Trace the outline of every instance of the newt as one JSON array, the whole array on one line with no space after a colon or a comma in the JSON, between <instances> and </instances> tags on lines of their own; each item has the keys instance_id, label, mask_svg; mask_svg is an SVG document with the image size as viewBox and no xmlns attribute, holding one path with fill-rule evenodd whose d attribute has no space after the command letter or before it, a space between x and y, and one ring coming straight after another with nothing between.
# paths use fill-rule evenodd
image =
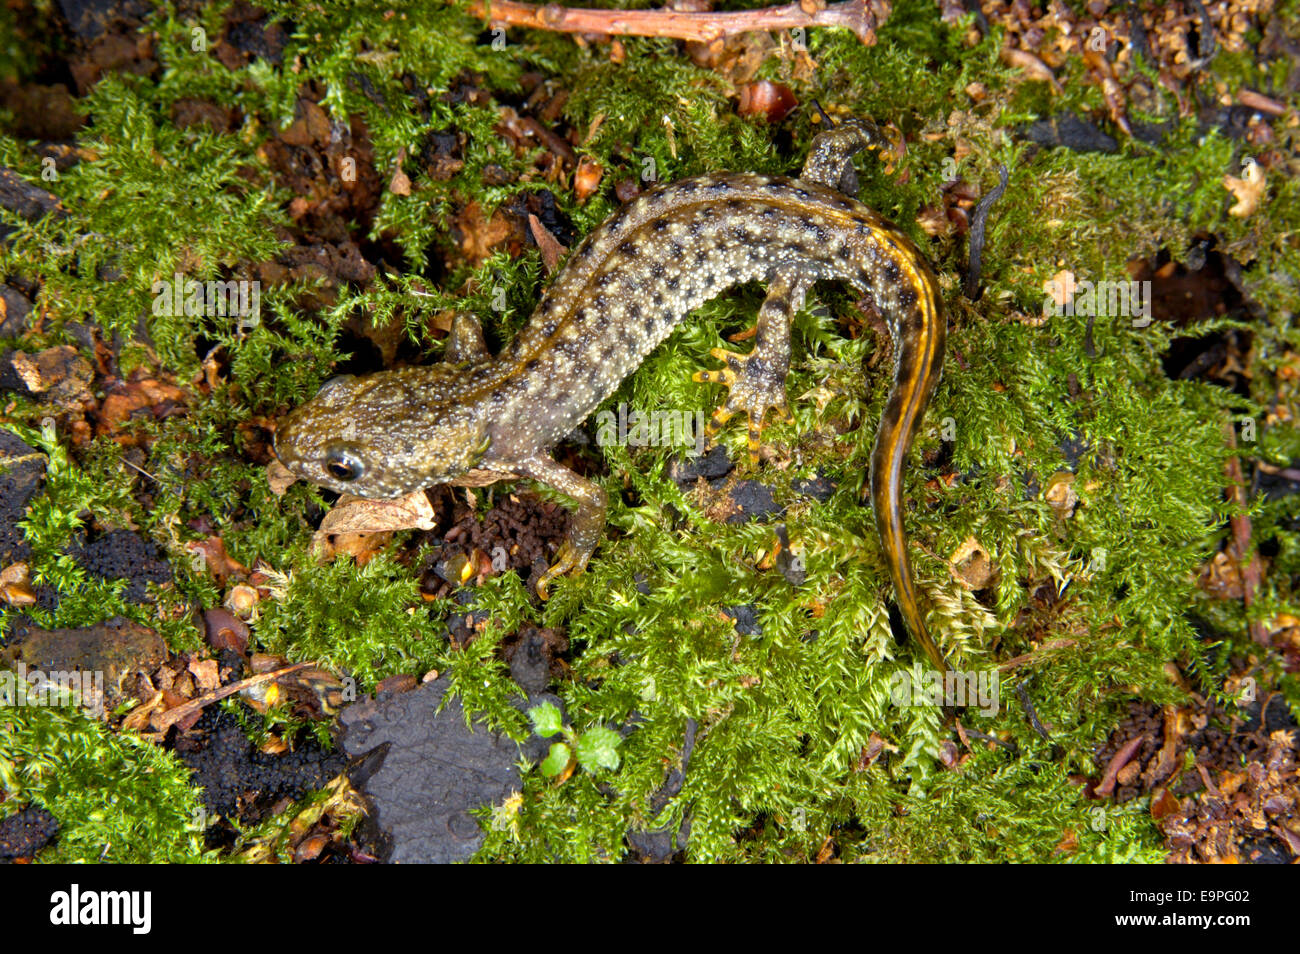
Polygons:
<instances>
[{"instance_id":1,"label":"newt","mask_svg":"<svg viewBox=\"0 0 1300 954\"><path fill-rule=\"evenodd\" d=\"M877 431L870 464L870 496L899 611L912 636L940 671L947 666L923 619L903 525L902 488L906 456L940 376L947 324L937 278L918 248L897 227L841 189L857 192L851 157L888 143L871 123L853 119L816 135L799 178L738 173L704 175L654 187L626 205L588 235L566 262L523 329L498 357L491 356L475 318L457 315L442 363L333 379L279 424L275 437L275 453L291 473L324 487L370 499L394 499L439 483L481 484L525 477L549 486L577 503L569 534L536 589L545 598L548 584L559 575L583 570L603 534L608 500L603 489L554 461L548 451L594 411L664 338L699 306L734 285L760 279L767 287L749 354L713 349L724 368L696 373L693 380L726 384L729 394L708 425L711 437L733 415L745 412L752 461L768 410L788 417L784 383L790 366L790 321L808 289L819 280L840 280L872 296L888 325L894 348L893 384Z\"/></svg>"}]
</instances>

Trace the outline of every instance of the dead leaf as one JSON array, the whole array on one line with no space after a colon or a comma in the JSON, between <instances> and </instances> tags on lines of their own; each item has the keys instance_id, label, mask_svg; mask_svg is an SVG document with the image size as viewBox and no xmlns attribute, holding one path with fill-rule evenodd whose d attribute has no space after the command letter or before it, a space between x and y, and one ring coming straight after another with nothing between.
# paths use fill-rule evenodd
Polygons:
<instances>
[{"instance_id":1,"label":"dead leaf","mask_svg":"<svg viewBox=\"0 0 1300 954\"><path fill-rule=\"evenodd\" d=\"M1282 825L1274 825L1272 830L1286 845L1291 852L1293 857L1300 858L1300 834Z\"/></svg>"},{"instance_id":2,"label":"dead leaf","mask_svg":"<svg viewBox=\"0 0 1300 954\"><path fill-rule=\"evenodd\" d=\"M1248 159L1244 165L1243 174L1241 178L1225 174L1222 181L1225 188L1232 193L1237 202L1228 210L1231 216L1243 218L1251 216L1257 209L1267 190L1266 180L1260 163Z\"/></svg>"},{"instance_id":3,"label":"dead leaf","mask_svg":"<svg viewBox=\"0 0 1300 954\"><path fill-rule=\"evenodd\" d=\"M1026 51L1005 47L999 53L1001 60L1008 65L1023 71L1029 79L1048 82L1055 91L1060 92L1061 88L1052 71L1043 60Z\"/></svg>"},{"instance_id":4,"label":"dead leaf","mask_svg":"<svg viewBox=\"0 0 1300 954\"><path fill-rule=\"evenodd\" d=\"M244 621L222 607L204 610L203 617L206 642L215 651L230 651L242 656L247 652L249 638L251 634L248 626Z\"/></svg>"},{"instance_id":5,"label":"dead leaf","mask_svg":"<svg viewBox=\"0 0 1300 954\"><path fill-rule=\"evenodd\" d=\"M389 191L396 195L408 197L411 193L411 181L403 169L403 164L406 158L406 148L400 148L395 160L395 168L389 184Z\"/></svg>"},{"instance_id":6,"label":"dead leaf","mask_svg":"<svg viewBox=\"0 0 1300 954\"><path fill-rule=\"evenodd\" d=\"M598 190L604 170L600 163L590 157L585 156L580 159L574 175L574 193L579 202L584 202Z\"/></svg>"},{"instance_id":7,"label":"dead leaf","mask_svg":"<svg viewBox=\"0 0 1300 954\"><path fill-rule=\"evenodd\" d=\"M1079 499L1074 486L1076 477L1073 473L1061 471L1051 477L1043 497L1048 501L1057 517L1063 520L1072 516Z\"/></svg>"},{"instance_id":8,"label":"dead leaf","mask_svg":"<svg viewBox=\"0 0 1300 954\"><path fill-rule=\"evenodd\" d=\"M201 541L193 541L186 543L185 547L193 556L194 568L196 572L205 571L223 586L231 576L247 576L248 568L229 555L220 536L211 535Z\"/></svg>"},{"instance_id":9,"label":"dead leaf","mask_svg":"<svg viewBox=\"0 0 1300 954\"><path fill-rule=\"evenodd\" d=\"M1078 840L1076 831L1071 827L1065 830L1061 839L1053 850L1054 854L1069 854L1074 852L1078 846Z\"/></svg>"},{"instance_id":10,"label":"dead leaf","mask_svg":"<svg viewBox=\"0 0 1300 954\"><path fill-rule=\"evenodd\" d=\"M877 732L873 731L870 736L867 743L861 750L856 766L856 771L866 771L887 748L887 744L883 737Z\"/></svg>"},{"instance_id":11,"label":"dead leaf","mask_svg":"<svg viewBox=\"0 0 1300 954\"><path fill-rule=\"evenodd\" d=\"M436 516L425 492L421 490L394 500L369 500L351 495L343 495L325 517L313 538L313 550L322 561L327 562L340 554L352 555L360 566L386 544L392 532L408 529L433 530L437 525Z\"/></svg>"},{"instance_id":12,"label":"dead leaf","mask_svg":"<svg viewBox=\"0 0 1300 954\"><path fill-rule=\"evenodd\" d=\"M139 412L146 410L161 412L170 407L179 408L187 403L188 395L184 390L167 381L154 378L142 377L114 385L99 406L96 433L101 436L111 436L120 443L138 443L138 438L133 435L124 435L119 433L122 427Z\"/></svg>"},{"instance_id":13,"label":"dead leaf","mask_svg":"<svg viewBox=\"0 0 1300 954\"><path fill-rule=\"evenodd\" d=\"M550 275L556 271L559 261L567 250L542 224L534 214L529 213L528 218L530 232L539 249L546 274Z\"/></svg>"},{"instance_id":14,"label":"dead leaf","mask_svg":"<svg viewBox=\"0 0 1300 954\"><path fill-rule=\"evenodd\" d=\"M12 606L21 607L33 605L36 601L35 595L30 586L28 565L23 562L17 562L0 571L0 599Z\"/></svg>"},{"instance_id":15,"label":"dead leaf","mask_svg":"<svg viewBox=\"0 0 1300 954\"><path fill-rule=\"evenodd\" d=\"M216 660L209 659L203 660L191 659L187 667L188 671L193 675L199 688L205 691L213 690L220 686L219 668Z\"/></svg>"},{"instance_id":16,"label":"dead leaf","mask_svg":"<svg viewBox=\"0 0 1300 954\"><path fill-rule=\"evenodd\" d=\"M1162 819L1176 814L1181 811L1182 806L1178 799L1165 787L1157 797L1152 800L1150 812L1153 819L1158 821Z\"/></svg>"},{"instance_id":17,"label":"dead leaf","mask_svg":"<svg viewBox=\"0 0 1300 954\"><path fill-rule=\"evenodd\" d=\"M155 713L161 711L164 704L164 699L162 691L156 691L149 699L132 709L123 720L122 730L127 732L142 733L148 728Z\"/></svg>"},{"instance_id":18,"label":"dead leaf","mask_svg":"<svg viewBox=\"0 0 1300 954\"><path fill-rule=\"evenodd\" d=\"M330 835L317 833L306 838L294 849L294 859L297 864L317 859L330 841Z\"/></svg>"},{"instance_id":19,"label":"dead leaf","mask_svg":"<svg viewBox=\"0 0 1300 954\"><path fill-rule=\"evenodd\" d=\"M996 569L987 550L982 546L976 538L972 535L957 548L949 558L950 573L956 580L972 590L982 589L988 585L996 573Z\"/></svg>"},{"instance_id":20,"label":"dead leaf","mask_svg":"<svg viewBox=\"0 0 1300 954\"><path fill-rule=\"evenodd\" d=\"M343 495L322 521L318 534L328 534L348 532L378 532L410 529L433 530L436 526L436 518L426 493L421 490L393 500L370 500L351 495Z\"/></svg>"},{"instance_id":21,"label":"dead leaf","mask_svg":"<svg viewBox=\"0 0 1300 954\"><path fill-rule=\"evenodd\" d=\"M461 251L471 264L477 265L490 256L494 248L508 239L512 232L510 221L501 210L497 210L490 219L485 218L481 205L476 201L471 201L455 219L455 225L461 235Z\"/></svg>"},{"instance_id":22,"label":"dead leaf","mask_svg":"<svg viewBox=\"0 0 1300 954\"><path fill-rule=\"evenodd\" d=\"M266 468L266 476L272 492L277 496L283 496L289 486L299 478L290 471L277 459L272 459Z\"/></svg>"},{"instance_id":23,"label":"dead leaf","mask_svg":"<svg viewBox=\"0 0 1300 954\"><path fill-rule=\"evenodd\" d=\"M1070 270L1062 270L1057 273L1045 284L1044 289L1051 298L1057 311L1062 311L1069 303L1073 299L1077 286L1075 275Z\"/></svg>"}]
</instances>

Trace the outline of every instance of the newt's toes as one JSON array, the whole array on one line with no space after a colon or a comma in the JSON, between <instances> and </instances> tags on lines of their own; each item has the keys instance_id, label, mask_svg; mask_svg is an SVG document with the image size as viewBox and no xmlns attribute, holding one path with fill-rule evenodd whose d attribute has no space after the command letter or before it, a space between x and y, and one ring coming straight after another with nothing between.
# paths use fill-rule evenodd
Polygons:
<instances>
[{"instance_id":1,"label":"newt's toes","mask_svg":"<svg viewBox=\"0 0 1300 954\"><path fill-rule=\"evenodd\" d=\"M556 562L543 573L535 585L535 590L539 598L544 601L549 600L549 586L553 580L572 571L580 571L585 568L586 560L579 558L576 550L567 540L560 545L557 553Z\"/></svg>"},{"instance_id":2,"label":"newt's toes","mask_svg":"<svg viewBox=\"0 0 1300 954\"><path fill-rule=\"evenodd\" d=\"M766 361L752 353L743 355L720 348L711 349L712 355L727 366L718 370L697 372L692 376L695 381L703 383L721 383L728 387L728 396L722 407L715 411L705 431L706 437L713 438L731 417L743 412L747 418L747 444L751 464L757 464L762 431L768 410L774 410L778 419L790 421L785 392L785 370L776 368L772 362Z\"/></svg>"},{"instance_id":3,"label":"newt's toes","mask_svg":"<svg viewBox=\"0 0 1300 954\"><path fill-rule=\"evenodd\" d=\"M700 371L692 374L692 381L699 383L711 383L724 384L728 386L732 385L736 379L735 374L728 369L723 369L714 371Z\"/></svg>"},{"instance_id":4,"label":"newt's toes","mask_svg":"<svg viewBox=\"0 0 1300 954\"><path fill-rule=\"evenodd\" d=\"M728 410L724 408L718 408L711 416L710 422L706 425L705 432L706 437L711 438L715 437L730 418L734 416L734 412Z\"/></svg>"}]
</instances>

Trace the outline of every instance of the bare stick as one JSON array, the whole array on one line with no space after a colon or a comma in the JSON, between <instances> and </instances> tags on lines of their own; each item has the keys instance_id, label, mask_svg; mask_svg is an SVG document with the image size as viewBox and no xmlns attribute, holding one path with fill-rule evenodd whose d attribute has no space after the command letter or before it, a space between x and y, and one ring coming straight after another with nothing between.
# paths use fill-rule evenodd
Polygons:
<instances>
[{"instance_id":1,"label":"bare stick","mask_svg":"<svg viewBox=\"0 0 1300 954\"><path fill-rule=\"evenodd\" d=\"M155 723L163 733L174 724L212 703L248 688L265 683L313 666L312 662L300 662L272 671L260 674L220 687L173 708L160 715Z\"/></svg>"},{"instance_id":2,"label":"bare stick","mask_svg":"<svg viewBox=\"0 0 1300 954\"><path fill-rule=\"evenodd\" d=\"M473 0L464 7L470 13L491 23L560 32L612 35L631 35L676 38L707 43L738 33L808 27L840 27L852 30L865 45L875 45L877 25L890 13L891 0L847 0L829 5L823 0L810 0L757 10L732 12L684 12L672 10L613 10L569 8L553 4L541 6L507 0Z\"/></svg>"},{"instance_id":3,"label":"bare stick","mask_svg":"<svg viewBox=\"0 0 1300 954\"><path fill-rule=\"evenodd\" d=\"M1240 458L1235 454L1227 459L1225 466L1228 482L1227 495L1230 503L1241 509L1228 518L1233 537L1227 553L1237 561L1242 584L1244 608L1249 612L1255 601L1257 592L1262 584L1262 565L1258 552L1251 547L1252 523L1247 511L1245 484ZM1267 646L1271 645L1271 638L1264 624L1256 619L1248 622L1249 633L1255 642ZM1235 451L1237 447L1235 431L1231 423L1226 423L1224 428L1229 448Z\"/></svg>"}]
</instances>

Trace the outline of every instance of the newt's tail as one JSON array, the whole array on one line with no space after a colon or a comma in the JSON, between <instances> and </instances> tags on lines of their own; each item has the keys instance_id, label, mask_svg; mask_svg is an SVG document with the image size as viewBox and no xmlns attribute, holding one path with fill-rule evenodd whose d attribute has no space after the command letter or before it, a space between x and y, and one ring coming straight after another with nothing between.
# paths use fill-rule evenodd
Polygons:
<instances>
[{"instance_id":1,"label":"newt's tail","mask_svg":"<svg viewBox=\"0 0 1300 954\"><path fill-rule=\"evenodd\" d=\"M909 632L941 673L949 668L926 626L918 600L905 534L902 509L903 471L905 459L941 373L947 324L936 280L924 265L913 273L916 300L913 307L900 309L889 321L894 341L895 364L893 388L883 413L872 454L870 478L871 496L879 535L893 582L897 604Z\"/></svg>"}]
</instances>

